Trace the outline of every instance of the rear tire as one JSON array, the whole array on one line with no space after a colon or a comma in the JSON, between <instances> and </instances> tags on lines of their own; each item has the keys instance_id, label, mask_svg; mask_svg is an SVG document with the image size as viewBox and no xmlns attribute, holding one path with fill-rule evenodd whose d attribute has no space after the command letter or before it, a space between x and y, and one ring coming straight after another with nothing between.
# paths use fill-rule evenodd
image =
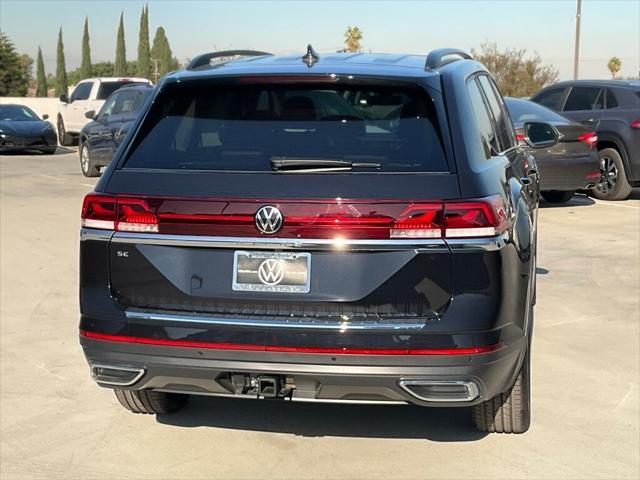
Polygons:
<instances>
[{"instance_id":1,"label":"rear tire","mask_svg":"<svg viewBox=\"0 0 640 480\"><path fill-rule=\"evenodd\" d=\"M187 401L189 396L182 394L167 393L150 390L129 390L113 389L116 397L122 406L134 413L145 414L166 414L174 412L183 407Z\"/></svg>"},{"instance_id":2,"label":"rear tire","mask_svg":"<svg viewBox=\"0 0 640 480\"><path fill-rule=\"evenodd\" d=\"M522 366L515 383L511 389L488 400L472 407L473 420L477 429L484 432L497 433L511 433L518 434L526 432L529 428L531 415L530 410L530 355L528 349Z\"/></svg>"},{"instance_id":3,"label":"rear tire","mask_svg":"<svg viewBox=\"0 0 640 480\"><path fill-rule=\"evenodd\" d=\"M96 177L100 175L99 168L96 166L91 158L91 155L89 149L86 144L81 144L80 153L80 163L82 172L85 177Z\"/></svg>"},{"instance_id":4,"label":"rear tire","mask_svg":"<svg viewBox=\"0 0 640 480\"><path fill-rule=\"evenodd\" d=\"M627 178L621 156L618 151L612 148L606 148L599 151L601 176L596 186L592 191L593 196L602 200L623 200L627 198L632 190Z\"/></svg>"},{"instance_id":5,"label":"rear tire","mask_svg":"<svg viewBox=\"0 0 640 480\"><path fill-rule=\"evenodd\" d=\"M58 141L61 146L69 146L73 145L74 141L72 135L67 132L65 127L63 118L60 116L58 116L57 125Z\"/></svg>"},{"instance_id":6,"label":"rear tire","mask_svg":"<svg viewBox=\"0 0 640 480\"><path fill-rule=\"evenodd\" d=\"M542 191L541 194L546 201L550 203L565 203L569 201L574 195L575 191L558 191L555 190L551 191Z\"/></svg>"}]
</instances>

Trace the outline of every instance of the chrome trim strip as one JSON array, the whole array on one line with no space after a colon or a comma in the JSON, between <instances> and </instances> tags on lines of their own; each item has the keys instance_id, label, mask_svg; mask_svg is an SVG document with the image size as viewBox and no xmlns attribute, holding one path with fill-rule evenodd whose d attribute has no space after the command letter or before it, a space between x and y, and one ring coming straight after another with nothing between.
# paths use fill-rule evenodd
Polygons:
<instances>
[{"instance_id":1,"label":"chrome trim strip","mask_svg":"<svg viewBox=\"0 0 640 480\"><path fill-rule=\"evenodd\" d=\"M406 405L410 402L393 400L362 400L328 399L322 399L302 397L295 397L295 389L293 397L284 397L279 400L284 401L302 402L315 403L329 403L348 404L371 405ZM229 398L255 400L260 400L266 398L258 395L239 394L180 390L178 389L165 389L152 389L159 392L208 396Z\"/></svg>"},{"instance_id":2,"label":"chrome trim strip","mask_svg":"<svg viewBox=\"0 0 640 480\"><path fill-rule=\"evenodd\" d=\"M459 238L447 238L446 241L447 245L453 250L469 250L494 251L505 247L510 240L509 232L507 231L500 235L489 237Z\"/></svg>"},{"instance_id":3,"label":"chrome trim strip","mask_svg":"<svg viewBox=\"0 0 640 480\"><path fill-rule=\"evenodd\" d=\"M197 323L210 325L225 326L269 328L289 328L335 330L340 332L361 330L372 331L401 331L422 329L426 325L424 319L417 321L400 321L396 322L388 321L350 321L346 319L325 320L311 319L294 319L250 318L238 318L200 315L176 314L144 311L128 308L125 312L126 317L131 320L156 322L160 321L178 323Z\"/></svg>"},{"instance_id":4,"label":"chrome trim strip","mask_svg":"<svg viewBox=\"0 0 640 480\"><path fill-rule=\"evenodd\" d=\"M115 232L112 230L108 230L89 228L83 227L80 231L80 237L81 241L87 240L110 241Z\"/></svg>"},{"instance_id":5,"label":"chrome trim strip","mask_svg":"<svg viewBox=\"0 0 640 480\"><path fill-rule=\"evenodd\" d=\"M206 236L177 235L145 233L116 232L112 241L120 243L139 243L159 245L188 246L195 246L219 248L235 248L246 249L250 248L273 249L301 249L310 250L325 249L348 250L411 249L438 248L447 249L445 241L441 239L305 239L256 237L228 237Z\"/></svg>"},{"instance_id":6,"label":"chrome trim strip","mask_svg":"<svg viewBox=\"0 0 640 480\"><path fill-rule=\"evenodd\" d=\"M477 384L471 381L438 380L405 379L401 379L397 382L399 386L413 397L426 402L468 402L473 400L479 396L479 390ZM419 386L426 385L460 385L465 387L467 391L467 395L466 398L449 398L440 396L436 397L425 397L417 394L407 387L414 385Z\"/></svg>"},{"instance_id":7,"label":"chrome trim strip","mask_svg":"<svg viewBox=\"0 0 640 480\"><path fill-rule=\"evenodd\" d=\"M145 368L138 368L124 367L112 365L102 364L90 364L91 377L96 383L108 385L129 386L135 384L145 373ZM98 379L95 370L97 368L101 368L131 372L137 372L137 375L131 380L127 382L122 382L104 381Z\"/></svg>"}]
</instances>

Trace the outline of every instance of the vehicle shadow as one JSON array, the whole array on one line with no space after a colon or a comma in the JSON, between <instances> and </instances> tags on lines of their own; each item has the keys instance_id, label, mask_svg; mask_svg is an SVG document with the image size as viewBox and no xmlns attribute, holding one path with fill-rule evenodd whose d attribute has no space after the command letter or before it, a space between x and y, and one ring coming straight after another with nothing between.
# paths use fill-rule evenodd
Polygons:
<instances>
[{"instance_id":1,"label":"vehicle shadow","mask_svg":"<svg viewBox=\"0 0 640 480\"><path fill-rule=\"evenodd\" d=\"M640 200L640 188L634 188L631 193L627 199L632 200Z\"/></svg>"},{"instance_id":2,"label":"vehicle shadow","mask_svg":"<svg viewBox=\"0 0 640 480\"><path fill-rule=\"evenodd\" d=\"M184 409L171 415L156 415L157 421L162 424L184 427L212 427L229 429L291 434L307 437L323 437L327 436L346 437L424 439L443 442L474 441L484 438L487 434L476 430L472 423L469 408L431 408L406 405L369 405L301 403L277 400L232 399L200 396L192 396Z\"/></svg>"},{"instance_id":3,"label":"vehicle shadow","mask_svg":"<svg viewBox=\"0 0 640 480\"><path fill-rule=\"evenodd\" d=\"M51 156L68 154L77 152L77 149L70 149L66 147L61 146L57 146L55 153L48 155L38 150L21 150L1 152L0 155L7 156L20 156L33 155L47 157Z\"/></svg>"},{"instance_id":4,"label":"vehicle shadow","mask_svg":"<svg viewBox=\"0 0 640 480\"><path fill-rule=\"evenodd\" d=\"M585 194L576 193L568 202L562 203L554 203L548 202L543 199L541 199L539 204L540 208L555 208L578 207L595 205L596 202L590 197Z\"/></svg>"}]
</instances>

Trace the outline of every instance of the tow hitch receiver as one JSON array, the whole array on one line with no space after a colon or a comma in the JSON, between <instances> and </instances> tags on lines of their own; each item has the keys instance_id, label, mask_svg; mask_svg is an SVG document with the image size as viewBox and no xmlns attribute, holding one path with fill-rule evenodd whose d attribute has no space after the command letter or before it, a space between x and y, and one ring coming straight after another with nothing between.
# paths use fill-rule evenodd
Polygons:
<instances>
[{"instance_id":1,"label":"tow hitch receiver","mask_svg":"<svg viewBox=\"0 0 640 480\"><path fill-rule=\"evenodd\" d=\"M253 395L264 398L282 398L289 397L295 388L293 378L289 377L273 375L260 375L256 376L249 374L232 373L234 374L224 375L217 378L218 382L238 395Z\"/></svg>"}]
</instances>

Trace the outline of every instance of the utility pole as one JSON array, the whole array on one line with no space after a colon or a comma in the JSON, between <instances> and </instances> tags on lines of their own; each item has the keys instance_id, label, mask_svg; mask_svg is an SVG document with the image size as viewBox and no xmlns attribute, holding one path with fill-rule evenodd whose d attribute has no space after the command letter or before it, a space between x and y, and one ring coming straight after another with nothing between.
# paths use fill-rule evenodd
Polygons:
<instances>
[{"instance_id":1,"label":"utility pole","mask_svg":"<svg viewBox=\"0 0 640 480\"><path fill-rule=\"evenodd\" d=\"M576 23L575 43L574 60L574 80L578 79L579 58L580 36L581 10L581 0L577 0Z\"/></svg>"},{"instance_id":2,"label":"utility pole","mask_svg":"<svg viewBox=\"0 0 640 480\"><path fill-rule=\"evenodd\" d=\"M154 62L154 84L157 83L158 79L158 59L152 59L150 60Z\"/></svg>"}]
</instances>

